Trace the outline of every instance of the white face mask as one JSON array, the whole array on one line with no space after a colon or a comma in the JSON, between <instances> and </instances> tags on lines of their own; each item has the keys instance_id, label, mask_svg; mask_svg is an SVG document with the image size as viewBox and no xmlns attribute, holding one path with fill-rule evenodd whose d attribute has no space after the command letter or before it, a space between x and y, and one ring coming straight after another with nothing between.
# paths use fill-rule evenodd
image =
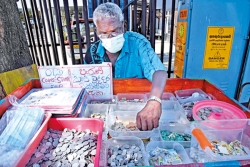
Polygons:
<instances>
[{"instance_id":1,"label":"white face mask","mask_svg":"<svg viewBox=\"0 0 250 167\"><path fill-rule=\"evenodd\" d=\"M115 53L119 52L122 48L124 44L125 38L124 40L123 34L123 33L115 37L105 39L101 39L103 47L108 51L111 53Z\"/></svg>"}]
</instances>

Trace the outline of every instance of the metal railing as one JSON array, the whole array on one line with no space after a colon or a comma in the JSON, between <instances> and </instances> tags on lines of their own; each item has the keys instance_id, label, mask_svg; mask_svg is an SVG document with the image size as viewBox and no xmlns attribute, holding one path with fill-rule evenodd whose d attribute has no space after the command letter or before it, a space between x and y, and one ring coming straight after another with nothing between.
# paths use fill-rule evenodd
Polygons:
<instances>
[{"instance_id":1,"label":"metal railing","mask_svg":"<svg viewBox=\"0 0 250 167\"><path fill-rule=\"evenodd\" d=\"M19 0L21 3L21 13L23 13L23 18L28 44L34 63L40 66L49 65L65 65L70 64L83 63L86 50L92 43L98 40L98 39L95 33L90 31L94 22L90 19L95 9L99 4L112 1L110 0L92 0L94 1L86 0L61 0L63 1L55 0ZM123 9L124 19L128 22L129 30L141 33L149 40L154 50L156 46L155 40L156 28L156 0L111 0ZM161 33L160 50L159 57L163 63L165 57L164 49L166 40L165 35L169 32L166 29L166 0L162 0L161 9L161 21L158 17L158 22L161 22ZM176 0L172 0L171 21L171 28L169 40L168 63L167 69L168 71L168 78L173 72L172 59L174 55L173 51L175 3ZM84 26L84 37L81 33ZM73 4L73 9L69 3ZM80 56L76 60L76 55ZM78 37L75 39L72 37ZM75 24L73 25L73 20Z\"/></svg>"}]
</instances>

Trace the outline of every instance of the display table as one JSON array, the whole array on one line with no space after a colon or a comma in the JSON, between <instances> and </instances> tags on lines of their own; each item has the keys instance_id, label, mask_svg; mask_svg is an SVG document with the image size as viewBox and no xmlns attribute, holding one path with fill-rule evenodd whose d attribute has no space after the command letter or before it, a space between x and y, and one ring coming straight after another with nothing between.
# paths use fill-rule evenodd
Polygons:
<instances>
[{"instance_id":1,"label":"display table","mask_svg":"<svg viewBox=\"0 0 250 167\"><path fill-rule=\"evenodd\" d=\"M225 95L222 90L205 80L189 79L168 79L166 83L166 88L165 86L164 92L169 92L174 93L174 91L187 89L198 88L202 90L209 95L220 101L224 101L233 105L244 111L247 117L250 118L250 111L241 104ZM119 93L145 93L150 92L151 88L151 82L145 79L113 79L113 94L115 95ZM11 93L13 95L20 99L33 88L41 88L41 84L39 79L31 79ZM183 165L180 166L229 166L233 164L237 166L242 166L250 164L250 160L246 160L242 161L233 161L219 162L199 164L198 163ZM0 118L3 114L11 105L6 98L0 101ZM168 164L163 166L169 166Z\"/></svg>"},{"instance_id":2,"label":"display table","mask_svg":"<svg viewBox=\"0 0 250 167\"><path fill-rule=\"evenodd\" d=\"M179 90L195 88L198 88L202 90L206 93L216 98L217 100L226 102L231 104L243 110L244 111L249 111L245 113L249 119L250 117L250 110L249 110L235 100L230 98L226 95L224 94L222 90L205 80L191 79L172 79L172 78L167 80L166 85L164 92L170 92L174 93L174 91ZM115 95L118 93L143 93L150 92L151 88L151 82L146 79L114 79L113 82L113 94ZM11 93L20 99L22 97L33 88L41 88L41 84L39 79L31 79L27 81L22 85ZM0 116L3 114L10 105L6 100L7 99L3 99L0 104Z\"/></svg>"}]
</instances>

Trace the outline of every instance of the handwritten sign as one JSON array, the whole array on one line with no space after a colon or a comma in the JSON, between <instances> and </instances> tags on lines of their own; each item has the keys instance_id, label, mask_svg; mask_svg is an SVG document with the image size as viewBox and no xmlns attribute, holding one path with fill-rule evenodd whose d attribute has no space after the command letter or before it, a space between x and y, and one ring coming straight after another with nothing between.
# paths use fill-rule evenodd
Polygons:
<instances>
[{"instance_id":1,"label":"handwritten sign","mask_svg":"<svg viewBox=\"0 0 250 167\"><path fill-rule=\"evenodd\" d=\"M43 88L56 88L67 87L71 87L71 85L69 73L69 68L68 68L65 66L42 66L38 67L38 69L40 78L40 82L41 82Z\"/></svg>"},{"instance_id":2,"label":"handwritten sign","mask_svg":"<svg viewBox=\"0 0 250 167\"><path fill-rule=\"evenodd\" d=\"M86 89L90 95L112 95L113 93L112 74L112 64L110 63L103 63L101 64L90 64L84 65L62 66L42 66L38 67L38 68L40 79L41 84L43 88L47 88L66 87L64 88L72 87L77 88L77 87Z\"/></svg>"}]
</instances>

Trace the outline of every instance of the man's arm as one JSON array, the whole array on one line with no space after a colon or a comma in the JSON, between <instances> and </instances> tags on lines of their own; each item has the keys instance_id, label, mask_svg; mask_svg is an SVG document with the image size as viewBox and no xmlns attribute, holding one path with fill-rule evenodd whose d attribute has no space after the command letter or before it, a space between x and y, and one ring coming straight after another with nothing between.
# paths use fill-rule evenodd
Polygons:
<instances>
[{"instance_id":1,"label":"man's arm","mask_svg":"<svg viewBox=\"0 0 250 167\"><path fill-rule=\"evenodd\" d=\"M146 105L137 115L136 119L137 127L141 130L152 130L153 128L157 128L159 124L159 120L161 115L162 110L161 107L161 103L158 103L160 102L153 100L149 100ZM152 85L150 96L155 96L161 99L166 84L167 76L167 72L162 70L158 70L160 71L157 71L153 74Z\"/></svg>"}]
</instances>

